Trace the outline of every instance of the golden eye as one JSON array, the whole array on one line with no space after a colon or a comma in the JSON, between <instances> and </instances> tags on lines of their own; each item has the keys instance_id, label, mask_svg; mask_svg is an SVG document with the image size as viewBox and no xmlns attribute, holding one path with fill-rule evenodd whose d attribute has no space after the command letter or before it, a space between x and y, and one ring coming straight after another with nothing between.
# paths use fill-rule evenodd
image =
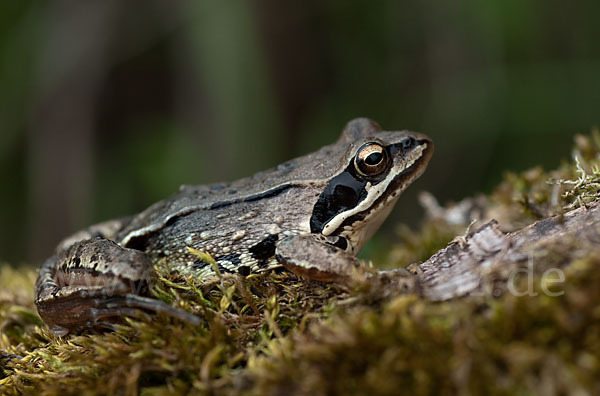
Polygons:
<instances>
[{"instance_id":1,"label":"golden eye","mask_svg":"<svg viewBox=\"0 0 600 396\"><path fill-rule=\"evenodd\" d=\"M359 174L368 177L374 177L384 172L388 168L389 158L387 152L384 147L377 143L367 143L360 147L355 156L354 163L355 168Z\"/></svg>"}]
</instances>

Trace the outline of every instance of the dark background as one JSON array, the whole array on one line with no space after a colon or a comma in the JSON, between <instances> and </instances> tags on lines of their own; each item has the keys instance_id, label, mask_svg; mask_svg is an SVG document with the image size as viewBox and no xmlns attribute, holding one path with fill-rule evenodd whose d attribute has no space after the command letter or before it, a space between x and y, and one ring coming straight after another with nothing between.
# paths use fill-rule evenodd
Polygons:
<instances>
[{"instance_id":1,"label":"dark background","mask_svg":"<svg viewBox=\"0 0 600 396\"><path fill-rule=\"evenodd\" d=\"M132 214L175 191L181 183L196 184L242 177L334 141L348 119L368 115L387 129L411 129L429 134L436 143L436 153L428 171L412 190L431 190L441 201L456 200L478 191L488 191L500 181L503 170L520 170L539 164L552 168L568 157L573 134L600 125L600 2L544 0L462 1L277 1L64 1L40 2L22 0L1 2L0 16L0 260L36 263L51 252L58 239L95 221ZM413 191L402 198L393 214L396 221L418 222L418 205Z\"/></svg>"}]
</instances>

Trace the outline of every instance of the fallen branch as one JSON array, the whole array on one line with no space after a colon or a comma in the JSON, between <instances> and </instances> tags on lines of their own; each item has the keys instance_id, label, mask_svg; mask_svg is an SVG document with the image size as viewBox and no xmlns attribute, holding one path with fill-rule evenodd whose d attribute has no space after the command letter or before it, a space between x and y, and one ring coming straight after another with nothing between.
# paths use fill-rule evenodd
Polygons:
<instances>
[{"instance_id":1,"label":"fallen branch","mask_svg":"<svg viewBox=\"0 0 600 396\"><path fill-rule=\"evenodd\" d=\"M497 222L493 220L463 238L457 238L422 264L413 267L413 272L418 275L422 295L433 300L444 300L473 294L497 295L506 290L520 269L531 266L531 271L540 274L553 268L560 269L561 263L568 263L581 256L596 252L600 253L600 203L595 203L587 207L582 207L565 214L540 220L516 232L508 234L501 232ZM557 260L557 255L569 256L569 260ZM571 243L575 238L576 244Z\"/></svg>"}]
</instances>

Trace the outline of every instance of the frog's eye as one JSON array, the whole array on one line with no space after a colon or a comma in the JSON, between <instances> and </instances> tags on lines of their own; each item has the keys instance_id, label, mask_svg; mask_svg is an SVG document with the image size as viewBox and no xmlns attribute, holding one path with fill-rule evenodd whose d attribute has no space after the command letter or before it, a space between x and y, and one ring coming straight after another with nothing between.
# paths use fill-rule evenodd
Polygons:
<instances>
[{"instance_id":1,"label":"frog's eye","mask_svg":"<svg viewBox=\"0 0 600 396\"><path fill-rule=\"evenodd\" d=\"M389 162L389 157L385 148L377 143L366 143L358 149L354 159L354 165L356 170L361 176L372 177L379 175L387 169Z\"/></svg>"}]
</instances>

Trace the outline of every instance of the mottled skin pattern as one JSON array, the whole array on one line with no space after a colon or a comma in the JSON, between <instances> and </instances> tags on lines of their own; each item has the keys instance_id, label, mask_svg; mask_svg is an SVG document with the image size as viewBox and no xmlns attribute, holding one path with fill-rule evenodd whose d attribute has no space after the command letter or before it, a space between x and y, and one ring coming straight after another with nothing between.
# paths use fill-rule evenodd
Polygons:
<instances>
[{"instance_id":1,"label":"mottled skin pattern","mask_svg":"<svg viewBox=\"0 0 600 396\"><path fill-rule=\"evenodd\" d=\"M321 149L250 177L229 183L200 186L184 186L173 196L156 204L134 217L103 223L80 232L63 241L57 249L57 253L43 264L36 287L36 303L41 316L57 333L65 333L70 329L93 326L106 317L130 313L119 309L122 299L115 303L115 289L105 293L99 284L89 287L89 279L107 279L106 284L115 284L111 277L138 287L142 276L158 260L164 261L175 270L205 279L216 276L212 266L191 253L188 248L208 253L215 259L221 272L239 273L245 275L283 265L287 268L310 278L325 280L341 279L337 274L358 264L355 256L388 214L399 195L423 172L432 153L432 143L426 136L411 132L383 132L376 123L366 119L357 119L348 123L338 141ZM363 174L356 162L363 147L374 142L374 147L383 151L385 161L381 172ZM78 304L82 307L76 318L65 319L60 311L78 311ZM129 298L126 305L133 308L154 309L142 303L132 303ZM110 249L111 262L101 259L104 249ZM119 296L128 296L135 291L116 291ZM107 311L105 300L109 298L113 301ZM382 157L369 157L372 162ZM153 310L167 310L162 307Z\"/></svg>"},{"instance_id":2,"label":"mottled skin pattern","mask_svg":"<svg viewBox=\"0 0 600 396\"><path fill-rule=\"evenodd\" d=\"M314 206L322 188L308 184L298 188L293 187L273 198L210 210L214 217L214 221L206 221L206 211L197 211L185 216L165 227L159 232L151 235L146 239L144 249L153 260L169 255L169 262L179 270L185 272L196 272L196 276L207 276L213 272L209 264L199 262L198 258L187 252L187 246L211 254L219 265L221 270L227 272L239 272L245 275L277 265L274 254L277 241L286 237L303 233L309 233L308 220L305 213L299 210L299 206L304 205ZM277 208L271 217L259 215L271 209ZM197 229L199 223L203 225L201 229L190 233L189 229Z\"/></svg>"}]
</instances>

